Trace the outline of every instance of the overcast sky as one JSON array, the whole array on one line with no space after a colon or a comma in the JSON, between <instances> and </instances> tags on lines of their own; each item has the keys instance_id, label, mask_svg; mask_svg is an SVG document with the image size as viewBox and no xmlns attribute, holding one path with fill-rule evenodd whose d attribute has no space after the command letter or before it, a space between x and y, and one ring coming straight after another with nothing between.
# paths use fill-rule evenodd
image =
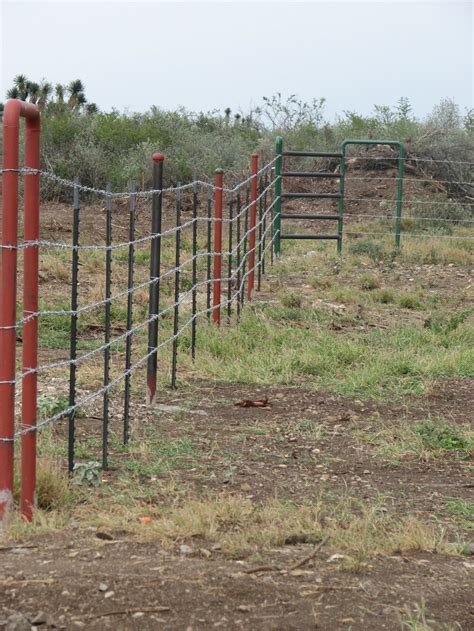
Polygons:
<instances>
[{"instance_id":1,"label":"overcast sky","mask_svg":"<svg viewBox=\"0 0 474 631\"><path fill-rule=\"evenodd\" d=\"M463 108L473 106L473 3L455 0L431 1L268 2L90 2L1 1L1 94L3 98L15 75L21 73L36 81L44 78L55 83L80 78L86 83L86 97L104 109L116 108L142 112L152 105L170 109L182 105L191 110L223 109L227 106L242 110L279 91L286 95L295 93L305 100L326 96L328 116L347 109L369 114L374 104L394 104L400 96L408 96L418 116L427 113L440 98L451 97Z\"/></svg>"}]
</instances>

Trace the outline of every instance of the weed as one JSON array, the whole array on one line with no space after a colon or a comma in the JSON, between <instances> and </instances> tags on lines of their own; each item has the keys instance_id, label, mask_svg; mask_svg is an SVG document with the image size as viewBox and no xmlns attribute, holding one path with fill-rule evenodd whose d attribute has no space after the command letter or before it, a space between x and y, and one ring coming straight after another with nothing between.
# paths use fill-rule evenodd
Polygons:
<instances>
[{"instance_id":1,"label":"weed","mask_svg":"<svg viewBox=\"0 0 474 631\"><path fill-rule=\"evenodd\" d=\"M390 426L384 426L376 432L362 433L357 434L359 440L379 446L380 453L391 462L396 462L405 457L415 457L421 460L429 460L435 458L445 457L451 454L459 458L469 458L474 452L474 432L467 426L452 426L441 419L419 421L411 426L399 424Z\"/></svg>"},{"instance_id":2,"label":"weed","mask_svg":"<svg viewBox=\"0 0 474 631\"><path fill-rule=\"evenodd\" d=\"M404 292L406 293L401 294L398 301L400 306L405 309L416 310L422 308L422 304L417 294L409 292Z\"/></svg>"},{"instance_id":3,"label":"weed","mask_svg":"<svg viewBox=\"0 0 474 631\"><path fill-rule=\"evenodd\" d=\"M448 498L446 503L447 509L451 514L461 519L463 525L470 528L474 528L474 503L469 501L458 498Z\"/></svg>"},{"instance_id":4,"label":"weed","mask_svg":"<svg viewBox=\"0 0 474 631\"><path fill-rule=\"evenodd\" d=\"M377 289L380 287L380 279L376 276L372 274L367 273L360 276L359 280L359 284L360 288L366 291Z\"/></svg>"},{"instance_id":5,"label":"weed","mask_svg":"<svg viewBox=\"0 0 474 631\"><path fill-rule=\"evenodd\" d=\"M456 330L461 325L465 322L472 313L472 309L466 309L456 313L451 313L447 315L443 315L435 314L430 316L425 322L424 326L438 333L449 333Z\"/></svg>"},{"instance_id":6,"label":"weed","mask_svg":"<svg viewBox=\"0 0 474 631\"><path fill-rule=\"evenodd\" d=\"M394 303L396 298L395 297L395 293L392 289L388 288L383 288L372 293L372 298L376 301L385 304Z\"/></svg>"},{"instance_id":7,"label":"weed","mask_svg":"<svg viewBox=\"0 0 474 631\"><path fill-rule=\"evenodd\" d=\"M327 289L332 286L333 282L329 277L325 276L311 275L308 279L308 284L314 289Z\"/></svg>"},{"instance_id":8,"label":"weed","mask_svg":"<svg viewBox=\"0 0 474 631\"><path fill-rule=\"evenodd\" d=\"M76 463L74 467L74 476L73 480L75 485L82 486L99 486L102 480L101 466L99 462L94 461L90 461L86 463Z\"/></svg>"},{"instance_id":9,"label":"weed","mask_svg":"<svg viewBox=\"0 0 474 631\"><path fill-rule=\"evenodd\" d=\"M72 505L73 501L73 495L70 488L68 480L57 459L49 457L44 457L39 459L37 468L36 487L36 494L37 508L41 511L56 511L63 510ZM20 475L18 469L15 473L14 498L18 502L20 493Z\"/></svg>"},{"instance_id":10,"label":"weed","mask_svg":"<svg viewBox=\"0 0 474 631\"><path fill-rule=\"evenodd\" d=\"M383 260L387 257L387 252L384 247L383 243L373 240L360 240L350 245L350 253L356 255L367 256L375 262L379 262Z\"/></svg>"},{"instance_id":11,"label":"weed","mask_svg":"<svg viewBox=\"0 0 474 631\"><path fill-rule=\"evenodd\" d=\"M38 397L37 407L39 419L44 419L60 414L69 407L69 399L67 395L60 395L58 398L51 395L43 394Z\"/></svg>"},{"instance_id":12,"label":"weed","mask_svg":"<svg viewBox=\"0 0 474 631\"><path fill-rule=\"evenodd\" d=\"M458 428L443 422L434 423L433 421L429 420L420 423L415 426L415 431L421 439L423 445L428 448L434 450L440 449L443 450L453 450L464 451L469 448L470 440L466 439Z\"/></svg>"},{"instance_id":13,"label":"weed","mask_svg":"<svg viewBox=\"0 0 474 631\"><path fill-rule=\"evenodd\" d=\"M292 293L286 293L282 295L281 299L281 303L285 308L292 309L297 309L301 308L302 304L302 298L300 295L290 292Z\"/></svg>"}]
</instances>

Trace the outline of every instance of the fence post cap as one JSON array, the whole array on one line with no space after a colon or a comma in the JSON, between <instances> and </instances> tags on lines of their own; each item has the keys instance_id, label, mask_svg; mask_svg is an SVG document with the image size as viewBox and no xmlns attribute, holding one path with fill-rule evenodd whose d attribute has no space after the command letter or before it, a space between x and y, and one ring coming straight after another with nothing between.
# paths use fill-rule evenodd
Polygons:
<instances>
[{"instance_id":1,"label":"fence post cap","mask_svg":"<svg viewBox=\"0 0 474 631\"><path fill-rule=\"evenodd\" d=\"M224 169L220 168L216 168L215 171L216 174L222 174L224 173Z\"/></svg>"},{"instance_id":2,"label":"fence post cap","mask_svg":"<svg viewBox=\"0 0 474 631\"><path fill-rule=\"evenodd\" d=\"M152 157L153 161L157 162L165 160L164 159L164 154L163 154L160 152L154 152Z\"/></svg>"}]
</instances>

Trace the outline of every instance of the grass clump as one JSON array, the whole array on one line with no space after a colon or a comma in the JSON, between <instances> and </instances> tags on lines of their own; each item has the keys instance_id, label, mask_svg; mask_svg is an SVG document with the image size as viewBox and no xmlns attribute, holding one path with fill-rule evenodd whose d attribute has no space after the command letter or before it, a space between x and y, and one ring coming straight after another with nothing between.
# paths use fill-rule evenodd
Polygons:
<instances>
[{"instance_id":1,"label":"grass clump","mask_svg":"<svg viewBox=\"0 0 474 631\"><path fill-rule=\"evenodd\" d=\"M385 248L383 243L373 240L359 240L350 245L350 253L354 255L365 256L377 263L386 259L390 255Z\"/></svg>"},{"instance_id":2,"label":"grass clump","mask_svg":"<svg viewBox=\"0 0 474 631\"><path fill-rule=\"evenodd\" d=\"M300 309L302 305L303 301L302 296L299 295L293 292L289 292L283 294L281 298L281 303L283 307L290 309Z\"/></svg>"},{"instance_id":3,"label":"grass clump","mask_svg":"<svg viewBox=\"0 0 474 631\"><path fill-rule=\"evenodd\" d=\"M393 304L396 300L395 292L390 288L383 288L373 292L372 295L373 300L382 304Z\"/></svg>"},{"instance_id":4,"label":"grass clump","mask_svg":"<svg viewBox=\"0 0 474 631\"><path fill-rule=\"evenodd\" d=\"M469 501L458 498L448 498L446 504L448 512L460 520L463 527L474 529L474 503Z\"/></svg>"},{"instance_id":5,"label":"grass clump","mask_svg":"<svg viewBox=\"0 0 474 631\"><path fill-rule=\"evenodd\" d=\"M312 275L308 278L308 284L314 289L326 289L330 288L333 284L332 279L326 276Z\"/></svg>"},{"instance_id":6,"label":"grass clump","mask_svg":"<svg viewBox=\"0 0 474 631\"><path fill-rule=\"evenodd\" d=\"M369 291L380 288L380 279L374 274L367 273L360 276L359 281L359 285L362 290Z\"/></svg>"},{"instance_id":7,"label":"grass clump","mask_svg":"<svg viewBox=\"0 0 474 631\"><path fill-rule=\"evenodd\" d=\"M466 452L474 447L474 435L469 435L458 428L450 425L442 421L435 422L427 420L420 423L415 426L415 432L420 438L425 447L434 451L441 450L453 450Z\"/></svg>"},{"instance_id":8,"label":"grass clump","mask_svg":"<svg viewBox=\"0 0 474 631\"><path fill-rule=\"evenodd\" d=\"M405 309L414 310L418 310L422 308L422 304L419 297L416 293L409 292L405 292L400 295L398 300L399 306Z\"/></svg>"},{"instance_id":9,"label":"grass clump","mask_svg":"<svg viewBox=\"0 0 474 631\"><path fill-rule=\"evenodd\" d=\"M378 446L380 454L392 461L398 461L404 458L414 458L424 461L452 456L462 459L468 459L474 455L474 431L468 426L451 425L442 419L431 419L418 422L412 425L401 424L386 426L375 432L357 434L360 441Z\"/></svg>"},{"instance_id":10,"label":"grass clump","mask_svg":"<svg viewBox=\"0 0 474 631\"><path fill-rule=\"evenodd\" d=\"M72 506L74 499L74 495L70 487L68 479L65 473L62 469L57 459L48 457L39 459L37 469L36 488L37 508L41 511L51 512L52 511L62 511ZM14 499L17 503L20 498L20 475L19 471L15 471L14 495Z\"/></svg>"}]
</instances>

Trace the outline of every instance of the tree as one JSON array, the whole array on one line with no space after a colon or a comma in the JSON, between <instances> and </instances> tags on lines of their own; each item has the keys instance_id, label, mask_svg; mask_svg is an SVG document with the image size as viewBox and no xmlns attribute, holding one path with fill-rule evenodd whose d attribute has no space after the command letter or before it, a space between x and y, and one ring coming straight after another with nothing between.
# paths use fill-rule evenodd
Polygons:
<instances>
[{"instance_id":1,"label":"tree","mask_svg":"<svg viewBox=\"0 0 474 631\"><path fill-rule=\"evenodd\" d=\"M412 107L410 102L407 97L402 97L398 100L396 109L398 114L399 118L405 120L410 120L412 113Z\"/></svg>"},{"instance_id":2,"label":"tree","mask_svg":"<svg viewBox=\"0 0 474 631\"><path fill-rule=\"evenodd\" d=\"M18 98L22 100L26 100L28 96L29 91L28 86L29 82L26 75L20 74L15 76L13 80L14 87L17 89L18 96L13 98Z\"/></svg>"},{"instance_id":3,"label":"tree","mask_svg":"<svg viewBox=\"0 0 474 631\"><path fill-rule=\"evenodd\" d=\"M99 109L96 103L94 103L90 102L92 103L87 103L85 107L86 112L90 115L97 114L99 111Z\"/></svg>"},{"instance_id":4,"label":"tree","mask_svg":"<svg viewBox=\"0 0 474 631\"><path fill-rule=\"evenodd\" d=\"M37 104L40 110L47 110L57 112L64 111L65 108L76 111L84 111L90 114L94 114L98 112L97 104L92 104L89 108L85 94L85 87L82 81L79 79L74 80L65 85L58 83L54 86L43 78L40 83L30 81L24 74L18 74L13 81L13 85L7 92L7 98L12 99L18 99ZM67 102L64 98L68 95Z\"/></svg>"},{"instance_id":5,"label":"tree","mask_svg":"<svg viewBox=\"0 0 474 631\"><path fill-rule=\"evenodd\" d=\"M17 87L15 86L14 86L7 91L6 95L7 99L19 99L20 97L20 93Z\"/></svg>"},{"instance_id":6,"label":"tree","mask_svg":"<svg viewBox=\"0 0 474 631\"><path fill-rule=\"evenodd\" d=\"M46 106L50 100L52 94L53 88L52 84L43 80L40 85L39 89L39 93L38 106L42 111Z\"/></svg>"},{"instance_id":7,"label":"tree","mask_svg":"<svg viewBox=\"0 0 474 631\"><path fill-rule=\"evenodd\" d=\"M28 82L27 85L28 93L28 97L30 102L35 104L38 102L40 94L40 86L38 83L34 82Z\"/></svg>"},{"instance_id":8,"label":"tree","mask_svg":"<svg viewBox=\"0 0 474 631\"><path fill-rule=\"evenodd\" d=\"M58 83L57 85L56 83L55 89L56 103L63 104L64 102L64 97L66 89L64 85Z\"/></svg>"},{"instance_id":9,"label":"tree","mask_svg":"<svg viewBox=\"0 0 474 631\"><path fill-rule=\"evenodd\" d=\"M263 118L263 124L269 122L273 130L278 130L284 132L297 127L309 126L318 127L322 125L323 121L323 111L325 102L325 98L314 99L310 102L306 102L300 99L295 95L290 95L285 101L282 97L281 93L277 93L274 97L263 97L264 106L256 109L255 113L259 115Z\"/></svg>"},{"instance_id":10,"label":"tree","mask_svg":"<svg viewBox=\"0 0 474 631\"><path fill-rule=\"evenodd\" d=\"M84 86L81 80L77 79L70 82L67 87L67 91L69 94L68 104L71 109L79 109L82 104L83 106L86 102L86 98L84 92Z\"/></svg>"}]
</instances>

